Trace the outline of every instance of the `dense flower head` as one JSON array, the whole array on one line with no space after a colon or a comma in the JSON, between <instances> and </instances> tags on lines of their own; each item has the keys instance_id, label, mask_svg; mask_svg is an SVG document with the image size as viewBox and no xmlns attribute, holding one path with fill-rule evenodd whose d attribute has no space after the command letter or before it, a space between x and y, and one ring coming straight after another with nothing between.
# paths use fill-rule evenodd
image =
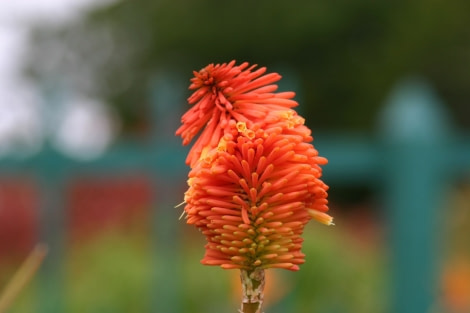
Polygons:
<instances>
[{"instance_id":1,"label":"dense flower head","mask_svg":"<svg viewBox=\"0 0 470 313\"><path fill-rule=\"evenodd\" d=\"M187 223L194 225L206 236L207 242L203 264L220 266L227 269L236 268L250 271L273 267L295 270L304 262L304 255L301 251L303 229L310 219L314 219L326 225L332 225L332 219L328 214L327 187L321 180L321 166L327 163L326 159L320 156L312 144L311 132L304 124L304 119L292 109L296 104L293 92L274 93L278 86L271 84L280 79L280 75L273 73L264 75L266 68L253 71L255 67L244 63L237 67L234 61L227 64L210 65L195 74L190 89L198 89L188 100L193 106L182 118L183 125L176 132L183 137L183 144L189 143L196 134L203 130L188 155L187 163L191 166L188 182L189 187L185 194L185 209Z\"/></svg>"}]
</instances>

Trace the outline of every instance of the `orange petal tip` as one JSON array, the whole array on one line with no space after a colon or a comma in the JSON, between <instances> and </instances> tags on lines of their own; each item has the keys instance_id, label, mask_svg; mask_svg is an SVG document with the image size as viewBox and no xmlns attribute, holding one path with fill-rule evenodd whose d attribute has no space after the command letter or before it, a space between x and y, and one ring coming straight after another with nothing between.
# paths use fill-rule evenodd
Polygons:
<instances>
[{"instance_id":1,"label":"orange petal tip","mask_svg":"<svg viewBox=\"0 0 470 313\"><path fill-rule=\"evenodd\" d=\"M317 221L325 225L330 226L334 225L333 221L333 217L323 212L313 209L308 209L308 212L311 217Z\"/></svg>"}]
</instances>

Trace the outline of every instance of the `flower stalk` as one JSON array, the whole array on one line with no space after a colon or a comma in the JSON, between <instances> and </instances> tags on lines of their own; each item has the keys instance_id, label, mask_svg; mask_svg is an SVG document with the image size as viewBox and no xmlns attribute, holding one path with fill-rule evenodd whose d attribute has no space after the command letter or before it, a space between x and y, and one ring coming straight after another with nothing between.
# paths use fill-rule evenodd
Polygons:
<instances>
[{"instance_id":1,"label":"flower stalk","mask_svg":"<svg viewBox=\"0 0 470 313\"><path fill-rule=\"evenodd\" d=\"M242 270L240 272L241 281L242 285L242 302L240 312L243 313L261 313L262 304L264 295L263 292L265 284L265 273L263 269L256 268L252 271Z\"/></svg>"}]
</instances>

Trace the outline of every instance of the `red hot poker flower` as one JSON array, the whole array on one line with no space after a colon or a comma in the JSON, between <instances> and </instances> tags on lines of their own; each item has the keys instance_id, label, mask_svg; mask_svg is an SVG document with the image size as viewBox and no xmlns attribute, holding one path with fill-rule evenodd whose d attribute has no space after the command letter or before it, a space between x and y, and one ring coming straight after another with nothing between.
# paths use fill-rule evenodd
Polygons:
<instances>
[{"instance_id":1,"label":"red hot poker flower","mask_svg":"<svg viewBox=\"0 0 470 313\"><path fill-rule=\"evenodd\" d=\"M206 253L202 261L205 265L219 265L224 269L238 268L252 272L256 269L261 269L275 267L298 271L298 265L304 263L304 255L301 251L303 228L308 221L313 218L327 225L332 224L332 219L327 213L327 187L320 179L322 169L318 166L327 163L326 159L320 157L312 145L304 141L302 136L285 134L285 129L278 127L248 129L244 122L230 121L229 126L230 131L219 141L218 146L208 152L195 164L189 175L189 188L185 195L187 223L196 225L207 238Z\"/></svg>"},{"instance_id":2,"label":"red hot poker flower","mask_svg":"<svg viewBox=\"0 0 470 313\"><path fill-rule=\"evenodd\" d=\"M280 76L276 73L265 74L266 68L253 69L257 66L249 66L247 62L237 66L234 61L227 64L211 64L195 74L190 89L196 90L187 100L193 106L182 118L182 126L175 132L183 137L183 144L188 144L197 134L201 133L188 155L186 162L192 168L189 174L188 189L185 195L185 210L187 222L199 228L207 238L206 251L202 264L218 265L226 269L240 268L243 293L241 312L260 313L263 300L264 269L273 267L295 270L304 262L304 255L301 251L303 228L311 218L328 225L332 225L332 219L328 214L327 187L321 180L321 165L327 164L327 160L321 157L310 143L313 139L302 118L292 108L296 106L293 92L275 93Z\"/></svg>"},{"instance_id":3,"label":"red hot poker flower","mask_svg":"<svg viewBox=\"0 0 470 313\"><path fill-rule=\"evenodd\" d=\"M196 90L188 99L189 104L194 106L182 116L182 125L175 134L183 136L183 144L187 144L202 130L201 134L191 149L186 161L191 167L196 163L204 149L216 147L228 127L229 121L244 122L251 128L253 123L259 123L262 128L267 123L274 122L280 117L276 116L298 105L296 101L292 100L295 94L291 92L283 92L275 93L278 86L274 83L282 77L276 73L265 74L267 68L263 67L255 70L256 65L249 66L246 62L236 66L234 60L229 63L219 64L211 64L199 71L194 73L195 77L191 81L190 89Z\"/></svg>"}]
</instances>

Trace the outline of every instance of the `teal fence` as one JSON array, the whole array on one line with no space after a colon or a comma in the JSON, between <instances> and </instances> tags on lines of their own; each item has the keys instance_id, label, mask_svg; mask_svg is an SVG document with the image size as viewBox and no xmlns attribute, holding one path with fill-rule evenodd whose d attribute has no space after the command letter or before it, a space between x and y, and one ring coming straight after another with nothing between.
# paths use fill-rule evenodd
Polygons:
<instances>
[{"instance_id":1,"label":"teal fence","mask_svg":"<svg viewBox=\"0 0 470 313\"><path fill-rule=\"evenodd\" d=\"M455 132L452 128L447 113L432 89L425 82L415 79L410 79L399 84L388 99L378 120L378 132L374 139L361 136L317 136L316 146L329 160L329 164L325 171L325 180L334 188L335 184L354 184L358 182L365 182L382 185L382 197L389 229L391 275L392 307L390 312L415 313L428 313L435 302L438 289L440 251L446 207L445 202L446 191L451 181L470 169L470 137Z\"/></svg>"},{"instance_id":2,"label":"teal fence","mask_svg":"<svg viewBox=\"0 0 470 313\"><path fill-rule=\"evenodd\" d=\"M418 80L408 80L401 83L392 93L378 119L378 131L375 135L315 133L315 147L330 161L324 170L324 179L333 190L337 185L352 186L358 183L381 187L383 203L390 229L388 236L392 266L391 297L392 301L390 312L411 313L427 313L433 303L436 292L439 267L439 237L443 215L441 209L445 209L443 197L448 184L463 171L470 169L470 137L454 132L442 105L430 87ZM179 232L172 226L180 213L172 207L179 199L172 198L175 188L179 188L186 179L187 168L184 164L184 158L187 151L173 135L179 113L162 105L175 106L183 100L172 98L171 81L156 81L157 88L152 95L155 105L155 125L154 136L144 143L123 143L116 145L100 158L89 162L81 162L67 158L46 145L41 152L31 158L22 160L7 158L0 159L0 171L2 176L17 175L35 176L40 187L41 199L40 212L41 240L49 244L50 252L39 275L41 288L38 312L63 312L63 297L61 293L63 280L60 269L64 248L64 209L63 189L68 179L78 173L115 175L128 172L141 172L156 180L158 187L159 210L155 214L155 244L166 256L156 271L155 281L165 281L165 285L155 283L153 312L181 312L176 294L183 279L174 279L178 274L178 259L176 246Z\"/></svg>"}]
</instances>

